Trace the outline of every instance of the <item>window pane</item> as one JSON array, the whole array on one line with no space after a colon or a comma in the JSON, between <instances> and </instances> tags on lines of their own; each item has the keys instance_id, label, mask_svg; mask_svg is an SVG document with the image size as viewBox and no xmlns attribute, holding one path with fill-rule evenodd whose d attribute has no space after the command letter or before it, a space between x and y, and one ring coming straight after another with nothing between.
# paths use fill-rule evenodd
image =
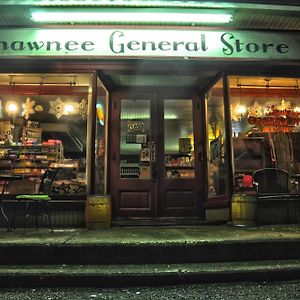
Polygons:
<instances>
[{"instance_id":1,"label":"window pane","mask_svg":"<svg viewBox=\"0 0 300 300\"><path fill-rule=\"evenodd\" d=\"M224 109L223 86L222 80L219 80L209 91L206 96L207 106L207 115L208 125L207 132L208 144L208 160L208 197L213 197L226 194L225 158L225 126Z\"/></svg>"},{"instance_id":2,"label":"window pane","mask_svg":"<svg viewBox=\"0 0 300 300\"><path fill-rule=\"evenodd\" d=\"M229 81L230 85L230 93L232 124L234 158L235 182L235 189L239 190L252 185L251 177L254 171L263 168L276 168L284 170L288 172L292 179L300 173L300 157L299 153L300 137L300 115L298 85L299 79L295 78L276 78L254 77L240 77L232 76ZM295 185L290 187L295 189L299 185Z\"/></svg>"},{"instance_id":3,"label":"window pane","mask_svg":"<svg viewBox=\"0 0 300 300\"><path fill-rule=\"evenodd\" d=\"M164 129L165 145L164 143L165 151L165 168L166 170L165 177L170 178L190 178L195 176L194 167L194 139L193 126L192 103L191 99L168 99L164 101Z\"/></svg>"},{"instance_id":4,"label":"window pane","mask_svg":"<svg viewBox=\"0 0 300 300\"><path fill-rule=\"evenodd\" d=\"M39 178L49 168L61 168L58 180L55 183L52 193L61 195L68 194L84 194L86 190L86 148L88 103L90 96L90 75L83 74L0 74L0 146L11 165L9 168L1 168L2 173L10 173L14 175L21 175L30 179ZM5 128L5 124L9 124L9 128Z\"/></svg>"},{"instance_id":5,"label":"window pane","mask_svg":"<svg viewBox=\"0 0 300 300\"><path fill-rule=\"evenodd\" d=\"M150 100L131 100L123 99L121 102L121 112L120 133L121 137L120 142L120 178L132 178L149 179L151 178L150 163L150 156L148 144L150 136Z\"/></svg>"}]
</instances>

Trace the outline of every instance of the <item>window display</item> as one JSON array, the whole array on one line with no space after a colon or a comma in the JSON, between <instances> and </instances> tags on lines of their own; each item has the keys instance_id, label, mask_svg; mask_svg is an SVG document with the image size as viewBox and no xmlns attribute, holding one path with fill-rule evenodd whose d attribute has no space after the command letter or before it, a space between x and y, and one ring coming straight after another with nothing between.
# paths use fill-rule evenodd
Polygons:
<instances>
[{"instance_id":1,"label":"window display","mask_svg":"<svg viewBox=\"0 0 300 300\"><path fill-rule=\"evenodd\" d=\"M290 178L296 177L300 172L300 158L299 154L300 132L300 104L298 78L274 78L252 77L238 77L232 76L229 81L230 85L231 120L232 124L233 146L234 155L235 187L237 191L245 189L244 180L245 176L251 176L257 170L265 168L274 168L288 172ZM293 185L289 188L293 189Z\"/></svg>"},{"instance_id":2,"label":"window display","mask_svg":"<svg viewBox=\"0 0 300 300\"><path fill-rule=\"evenodd\" d=\"M52 193L60 195L73 194L84 194L86 190L86 169L85 165L86 155L87 106L89 95L90 75L69 74L69 75L61 74L0 74L0 178L5 175L18 176L22 179L39 180L48 168L62 168L54 185ZM9 193L14 193L13 189ZM16 193L23 192L19 190Z\"/></svg>"}]
</instances>

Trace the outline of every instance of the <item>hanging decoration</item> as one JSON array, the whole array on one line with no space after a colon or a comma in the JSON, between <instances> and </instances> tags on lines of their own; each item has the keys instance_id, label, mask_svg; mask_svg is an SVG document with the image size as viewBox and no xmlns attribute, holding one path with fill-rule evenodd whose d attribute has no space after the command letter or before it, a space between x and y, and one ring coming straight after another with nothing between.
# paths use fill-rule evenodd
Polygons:
<instances>
[{"instance_id":1,"label":"hanging decoration","mask_svg":"<svg viewBox=\"0 0 300 300\"><path fill-rule=\"evenodd\" d=\"M246 106L242 104L244 103L244 102L242 98L242 86L240 83L239 78L237 78L237 87L239 87L239 94L240 100L239 98L239 103L235 105L236 106L231 105L231 117L232 121L240 122L246 115L248 110Z\"/></svg>"},{"instance_id":2,"label":"hanging decoration","mask_svg":"<svg viewBox=\"0 0 300 300\"><path fill-rule=\"evenodd\" d=\"M50 105L50 108L49 113L55 114L58 120L64 113L64 105L62 100L58 97L55 101L49 101Z\"/></svg>"},{"instance_id":3,"label":"hanging decoration","mask_svg":"<svg viewBox=\"0 0 300 300\"><path fill-rule=\"evenodd\" d=\"M249 114L248 119L249 124L264 127L271 127L267 130L276 131L281 131L286 132L291 131L294 126L298 126L300 123L300 112L295 110L291 107L290 103L282 99L278 105L267 106L263 109L264 113L260 116Z\"/></svg>"},{"instance_id":4,"label":"hanging decoration","mask_svg":"<svg viewBox=\"0 0 300 300\"><path fill-rule=\"evenodd\" d=\"M87 102L85 99L82 99L78 106L80 116L84 121L87 117L87 113L88 109Z\"/></svg>"},{"instance_id":5,"label":"hanging decoration","mask_svg":"<svg viewBox=\"0 0 300 300\"><path fill-rule=\"evenodd\" d=\"M56 118L58 119L62 117L64 114L64 116L69 115L80 115L81 119L86 119L87 115L87 101L83 98L80 103L76 103L64 102L58 97L55 101L49 101L50 105L50 108L49 113L55 114Z\"/></svg>"},{"instance_id":6,"label":"hanging decoration","mask_svg":"<svg viewBox=\"0 0 300 300\"><path fill-rule=\"evenodd\" d=\"M42 105L38 105L35 107L35 111L38 112L42 112L43 110L43 106Z\"/></svg>"},{"instance_id":7,"label":"hanging decoration","mask_svg":"<svg viewBox=\"0 0 300 300\"><path fill-rule=\"evenodd\" d=\"M263 107L256 101L249 107L249 111L248 116L260 117L264 114L263 109Z\"/></svg>"},{"instance_id":8,"label":"hanging decoration","mask_svg":"<svg viewBox=\"0 0 300 300\"><path fill-rule=\"evenodd\" d=\"M28 97L25 102L25 104L23 104L23 108L22 117L23 115L25 119L28 120L30 115L35 113L34 107L35 103L35 101L30 99L29 97Z\"/></svg>"}]
</instances>

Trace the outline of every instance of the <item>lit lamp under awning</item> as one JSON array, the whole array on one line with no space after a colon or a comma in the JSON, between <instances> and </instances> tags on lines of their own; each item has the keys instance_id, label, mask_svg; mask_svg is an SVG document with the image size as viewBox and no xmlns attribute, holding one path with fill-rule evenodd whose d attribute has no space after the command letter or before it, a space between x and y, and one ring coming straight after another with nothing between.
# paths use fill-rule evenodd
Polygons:
<instances>
[{"instance_id":1,"label":"lit lamp under awning","mask_svg":"<svg viewBox=\"0 0 300 300\"><path fill-rule=\"evenodd\" d=\"M17 103L13 101L8 101L10 102L7 102L6 106L6 110L9 115L16 115L19 111L19 107Z\"/></svg>"},{"instance_id":2,"label":"lit lamp under awning","mask_svg":"<svg viewBox=\"0 0 300 300\"><path fill-rule=\"evenodd\" d=\"M111 9L107 8L95 9L69 9L71 8L60 9L48 8L50 9L31 10L31 19L36 22L47 23L93 23L95 22L101 24L131 24L135 23L144 24L169 24L186 25L209 24L216 24L229 23L233 17L232 13L224 11L208 9L170 9L138 8L132 9L124 8L117 8Z\"/></svg>"}]
</instances>

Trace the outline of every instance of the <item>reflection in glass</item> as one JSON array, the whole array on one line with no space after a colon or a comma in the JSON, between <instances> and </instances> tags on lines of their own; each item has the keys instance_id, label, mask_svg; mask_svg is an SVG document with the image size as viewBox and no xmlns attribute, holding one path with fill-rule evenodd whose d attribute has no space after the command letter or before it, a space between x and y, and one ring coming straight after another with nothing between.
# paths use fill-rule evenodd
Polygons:
<instances>
[{"instance_id":1,"label":"reflection in glass","mask_svg":"<svg viewBox=\"0 0 300 300\"><path fill-rule=\"evenodd\" d=\"M190 178L195 177L194 166L194 139L193 126L192 103L192 99L166 99L164 102L164 129L165 145L164 143L165 151L165 171L166 169L165 178Z\"/></svg>"}]
</instances>

